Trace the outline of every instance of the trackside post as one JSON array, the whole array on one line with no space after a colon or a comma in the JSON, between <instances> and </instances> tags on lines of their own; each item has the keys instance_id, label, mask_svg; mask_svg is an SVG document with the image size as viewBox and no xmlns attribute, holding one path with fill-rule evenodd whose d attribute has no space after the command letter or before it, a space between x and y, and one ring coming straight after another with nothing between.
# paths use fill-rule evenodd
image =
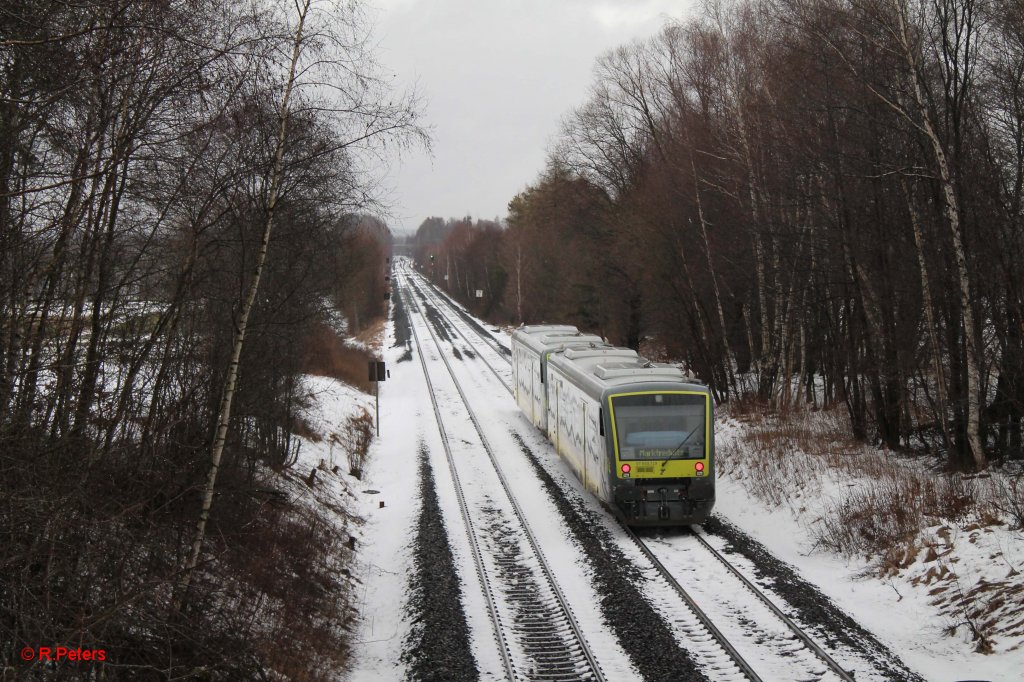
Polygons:
<instances>
[{"instance_id":1,"label":"trackside post","mask_svg":"<svg viewBox=\"0 0 1024 682\"><path fill-rule=\"evenodd\" d=\"M380 436L379 417L379 383L386 380L387 373L384 361L370 361L368 364L368 371L369 381L374 384L375 394L375 423L377 436Z\"/></svg>"}]
</instances>

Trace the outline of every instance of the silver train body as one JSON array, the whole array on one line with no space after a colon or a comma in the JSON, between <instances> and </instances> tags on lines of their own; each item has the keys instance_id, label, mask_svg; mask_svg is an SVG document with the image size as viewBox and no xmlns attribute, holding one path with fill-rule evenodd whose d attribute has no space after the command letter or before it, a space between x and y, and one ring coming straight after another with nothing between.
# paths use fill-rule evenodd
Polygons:
<instances>
[{"instance_id":1,"label":"silver train body","mask_svg":"<svg viewBox=\"0 0 1024 682\"><path fill-rule=\"evenodd\" d=\"M713 402L708 388L672 365L649 362L630 349L609 346L599 337L581 333L573 326L537 325L518 328L511 336L515 397L521 410L547 437L587 489L605 503L630 526L684 525L703 522L713 509L715 465L713 427Z\"/></svg>"}]
</instances>

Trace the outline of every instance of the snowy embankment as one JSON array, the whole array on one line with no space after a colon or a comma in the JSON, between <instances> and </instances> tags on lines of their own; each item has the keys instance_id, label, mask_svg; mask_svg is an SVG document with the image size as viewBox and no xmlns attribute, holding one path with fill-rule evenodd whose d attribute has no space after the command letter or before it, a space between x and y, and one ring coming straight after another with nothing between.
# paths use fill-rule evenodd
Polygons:
<instances>
[{"instance_id":1,"label":"snowy embankment","mask_svg":"<svg viewBox=\"0 0 1024 682\"><path fill-rule=\"evenodd\" d=\"M1024 535L1000 509L1007 482L1003 471L984 478L947 478L926 469L925 464L843 440L835 422L841 415L815 412L781 421L763 417L719 418L716 435L719 469L716 512L748 533L797 570L930 680L1019 680L1024 662Z\"/></svg>"},{"instance_id":2,"label":"snowy embankment","mask_svg":"<svg viewBox=\"0 0 1024 682\"><path fill-rule=\"evenodd\" d=\"M396 347L394 325L389 322L385 328L377 327L373 338L346 339L345 344L370 349L385 361L391 377L380 384L380 437L373 440L359 477L351 475L348 458L350 421L365 412L374 417L375 398L333 378L309 376L305 378L311 401L304 415L313 437L304 438L295 469L304 478L317 469L316 482L309 499L338 501L335 517L337 532L348 538L354 552L351 601L360 614L352 630L353 666L342 679L371 681L401 679L406 672L402 660L412 626L407 616L410 594L410 577L415 572L414 537L420 506L419 475L419 450L425 446L439 449L436 433L421 428L422 406L430 403L416 365L398 360L408 353L403 343Z\"/></svg>"}]
</instances>

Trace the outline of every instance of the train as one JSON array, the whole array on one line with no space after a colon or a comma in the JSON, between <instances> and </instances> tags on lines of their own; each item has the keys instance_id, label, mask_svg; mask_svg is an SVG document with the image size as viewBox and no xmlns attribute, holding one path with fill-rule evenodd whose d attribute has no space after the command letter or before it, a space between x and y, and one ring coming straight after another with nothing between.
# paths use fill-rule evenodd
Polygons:
<instances>
[{"instance_id":1,"label":"train","mask_svg":"<svg viewBox=\"0 0 1024 682\"><path fill-rule=\"evenodd\" d=\"M649 361L631 349L612 346L599 336L585 333L570 325L529 325L514 330L511 346L515 401L527 418L543 432L585 487L629 526L678 526L704 523L713 508L715 500L714 405L708 387L673 365Z\"/></svg>"}]
</instances>

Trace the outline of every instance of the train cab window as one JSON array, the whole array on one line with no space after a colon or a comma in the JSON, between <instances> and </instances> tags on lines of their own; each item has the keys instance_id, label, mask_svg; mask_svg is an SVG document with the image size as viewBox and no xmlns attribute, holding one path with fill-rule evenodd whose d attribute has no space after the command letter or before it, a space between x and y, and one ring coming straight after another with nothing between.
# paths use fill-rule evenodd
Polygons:
<instances>
[{"instance_id":1,"label":"train cab window","mask_svg":"<svg viewBox=\"0 0 1024 682\"><path fill-rule=\"evenodd\" d=\"M678 394L666 393L619 396L612 396L612 404L619 458L625 460L644 460L700 459L705 457L706 403L704 394Z\"/></svg>"}]
</instances>

